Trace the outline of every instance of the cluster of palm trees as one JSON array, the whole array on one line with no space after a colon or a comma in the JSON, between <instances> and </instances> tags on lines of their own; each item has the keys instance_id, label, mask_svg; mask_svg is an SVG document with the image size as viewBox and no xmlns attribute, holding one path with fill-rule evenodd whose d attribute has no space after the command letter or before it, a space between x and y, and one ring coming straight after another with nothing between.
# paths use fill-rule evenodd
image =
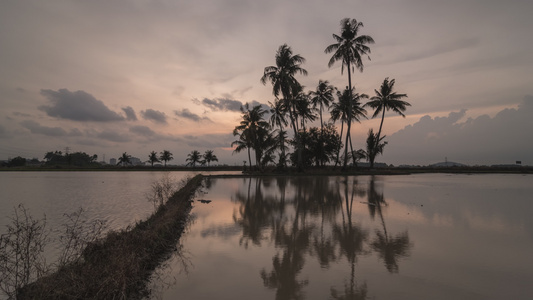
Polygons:
<instances>
[{"instance_id":1,"label":"cluster of palm trees","mask_svg":"<svg viewBox=\"0 0 533 300\"><path fill-rule=\"evenodd\" d=\"M198 150L193 150L187 157L186 161L188 161L187 166L191 166L195 167L197 163L198 164L203 165L207 164L209 166L211 162L218 161L218 159L213 150L206 150L202 156ZM155 163L164 162L164 166L166 167L168 161L174 160L173 155L169 150L164 150L158 154L156 151L152 151L149 153L147 162L150 162L152 167L153 167ZM131 164L131 155L127 154L125 151L120 158L119 156L117 165L121 165L123 166Z\"/></svg>"},{"instance_id":2,"label":"cluster of palm trees","mask_svg":"<svg viewBox=\"0 0 533 300\"><path fill-rule=\"evenodd\" d=\"M207 164L208 168L210 166L210 162L218 162L218 159L213 150L206 150L204 154L202 155L199 151L195 150L194 149L191 153L187 155L187 166L190 166L195 167L197 163L198 164L203 165Z\"/></svg>"},{"instance_id":3,"label":"cluster of palm trees","mask_svg":"<svg viewBox=\"0 0 533 300\"><path fill-rule=\"evenodd\" d=\"M171 160L173 160L173 155L170 151L166 150L163 150L158 156L157 152L153 151L150 152L148 162L150 162L152 167L153 167L154 163L160 162L164 162L164 166L166 167L167 162Z\"/></svg>"},{"instance_id":4,"label":"cluster of palm trees","mask_svg":"<svg viewBox=\"0 0 533 300\"><path fill-rule=\"evenodd\" d=\"M296 80L296 75L307 75L307 71L301 66L306 60L300 54L293 54L292 48L285 44L280 46L275 55L275 65L266 67L260 80L263 84L272 83L272 91L275 98L274 103L269 102L270 108L270 123L263 118L268 111L259 106L251 108L247 105L241 108L242 120L232 133L240 138L232 143L237 153L247 148L251 167L251 157L250 150L254 149L256 166L260 169L275 159L274 152L279 154L278 167L283 168L289 157L299 170L313 162L318 166L334 160L336 166L342 160L343 169L347 167L350 157L355 165L359 159L367 158L372 168L376 156L383 153L385 136L381 136L385 112L391 110L405 117L403 113L410 104L403 100L407 95L394 92L395 79L385 79L373 97L355 91L352 85L352 72L357 68L361 73L363 69L363 57L369 55L371 51L368 45L375 43L371 36L358 34L363 24L353 19L346 18L341 21L341 35L332 34L336 42L325 48L325 53L333 53L327 66L332 67L338 60L342 63L341 74L346 66L348 77L348 86L343 90L339 90L325 80L320 80L315 90L306 93L303 86ZM367 113L365 106L374 109L373 117L381 116L381 122L377 134L371 129L368 134L366 150L361 149L354 151L351 138L351 124L365 118ZM320 117L320 128L306 128L306 124L315 120ZM324 122L323 113L330 110L330 122ZM287 127L293 128L293 139L287 139ZM293 144L294 153L287 155L287 144ZM334 123L341 120L340 136L336 130ZM346 125L344 144L341 142L345 123ZM343 145L345 153L339 158ZM370 99L363 104L365 99Z\"/></svg>"}]
</instances>

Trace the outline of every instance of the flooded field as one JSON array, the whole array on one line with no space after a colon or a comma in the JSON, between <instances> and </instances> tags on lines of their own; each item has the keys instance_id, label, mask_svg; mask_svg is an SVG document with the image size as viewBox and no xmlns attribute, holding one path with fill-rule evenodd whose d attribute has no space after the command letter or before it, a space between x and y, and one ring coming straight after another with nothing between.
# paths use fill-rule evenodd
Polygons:
<instances>
[{"instance_id":1,"label":"flooded field","mask_svg":"<svg viewBox=\"0 0 533 300\"><path fill-rule=\"evenodd\" d=\"M533 295L533 258L533 220L532 175L467 175L421 174L403 176L311 177L211 178L193 210L194 217L186 234L182 238L177 253L153 277L154 297L165 299L467 299L530 299Z\"/></svg>"},{"instance_id":2,"label":"flooded field","mask_svg":"<svg viewBox=\"0 0 533 300\"><path fill-rule=\"evenodd\" d=\"M533 196L533 175L506 174L461 175L443 174L418 174L395 176L317 176L238 178L208 178L203 189L194 203L191 221L173 256L161 266L153 276L150 284L153 299L529 299L533 297ZM15 205L23 203L36 218L46 214L48 225L55 229L61 224L63 215L83 206L88 219L103 219L114 229L121 229L147 217L153 212L153 205L145 198L152 182L160 179L166 172L0 172L0 190L1 234ZM190 174L183 172L170 172L173 178L178 180Z\"/></svg>"}]
</instances>

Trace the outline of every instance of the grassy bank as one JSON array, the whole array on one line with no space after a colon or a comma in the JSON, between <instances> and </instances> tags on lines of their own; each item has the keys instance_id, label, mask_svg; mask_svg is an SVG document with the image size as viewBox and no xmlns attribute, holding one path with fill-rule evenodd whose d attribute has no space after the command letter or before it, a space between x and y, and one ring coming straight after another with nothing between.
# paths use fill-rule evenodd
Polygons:
<instances>
[{"instance_id":1,"label":"grassy bank","mask_svg":"<svg viewBox=\"0 0 533 300\"><path fill-rule=\"evenodd\" d=\"M139 223L132 229L109 233L104 239L88 245L84 252L81 260L60 269L56 272L22 288L17 295L17 299L139 299L147 294L146 286L150 275L162 261L170 256L174 250L187 222L191 208L192 199L203 180L203 175L198 175L191 179L148 219Z\"/></svg>"}]
</instances>

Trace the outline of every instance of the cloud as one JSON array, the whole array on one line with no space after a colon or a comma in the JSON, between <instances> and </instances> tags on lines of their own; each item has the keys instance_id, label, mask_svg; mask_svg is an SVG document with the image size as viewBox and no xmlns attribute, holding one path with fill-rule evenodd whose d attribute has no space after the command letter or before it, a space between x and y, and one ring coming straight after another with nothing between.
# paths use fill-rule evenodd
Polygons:
<instances>
[{"instance_id":1,"label":"cloud","mask_svg":"<svg viewBox=\"0 0 533 300\"><path fill-rule=\"evenodd\" d=\"M133 108L129 106L125 107L122 108L126 115L126 119L129 121L137 121L137 117L135 112Z\"/></svg>"},{"instance_id":2,"label":"cloud","mask_svg":"<svg viewBox=\"0 0 533 300\"><path fill-rule=\"evenodd\" d=\"M206 117L200 117L200 116L196 114L191 112L189 109L185 108L180 111L176 110L174 112L176 116L198 122L205 120L206 121L210 121L210 119Z\"/></svg>"},{"instance_id":3,"label":"cloud","mask_svg":"<svg viewBox=\"0 0 533 300\"><path fill-rule=\"evenodd\" d=\"M464 120L466 110L450 113L445 117L437 117L423 116L419 121L400 130L386 139L389 143L385 149L384 158L407 162L425 159L425 163L435 163L443 160L447 157L451 161L473 164L501 164L513 163L517 160L533 163L533 132L527 129L533 128L533 96L526 96L518 108L507 108L502 110L493 117L486 115Z\"/></svg>"},{"instance_id":4,"label":"cloud","mask_svg":"<svg viewBox=\"0 0 533 300\"><path fill-rule=\"evenodd\" d=\"M205 98L201 101L196 101L214 111L240 111L240 107L244 104L243 103L237 100L227 99L228 98L223 98L211 99Z\"/></svg>"},{"instance_id":5,"label":"cloud","mask_svg":"<svg viewBox=\"0 0 533 300\"><path fill-rule=\"evenodd\" d=\"M148 127L146 126L134 126L130 127L129 131L138 135L148 137L153 137L157 134L155 132Z\"/></svg>"},{"instance_id":6,"label":"cloud","mask_svg":"<svg viewBox=\"0 0 533 300\"><path fill-rule=\"evenodd\" d=\"M167 124L166 115L162 112L151 109L148 109L144 111L141 111L141 114L144 119L152 121L158 123L163 124Z\"/></svg>"},{"instance_id":7,"label":"cloud","mask_svg":"<svg viewBox=\"0 0 533 300\"><path fill-rule=\"evenodd\" d=\"M31 117L31 115L26 113L18 112L13 112L13 114L14 116L27 118Z\"/></svg>"},{"instance_id":8,"label":"cloud","mask_svg":"<svg viewBox=\"0 0 533 300\"><path fill-rule=\"evenodd\" d=\"M125 119L115 112L111 111L103 102L95 98L90 94L80 90L75 92L72 92L66 89L61 89L57 91L41 89L41 94L53 104L40 106L39 109L47 113L49 116L77 121L94 121L98 122L121 121Z\"/></svg>"},{"instance_id":9,"label":"cloud","mask_svg":"<svg viewBox=\"0 0 533 300\"><path fill-rule=\"evenodd\" d=\"M203 100L193 99L193 103L204 106L214 111L225 111L240 112L241 107L248 103L250 108L252 108L258 105L261 105L263 109L269 111L270 107L255 100L248 102L244 103L240 101L236 100L229 99L229 95L225 98L218 98L212 99L204 98Z\"/></svg>"},{"instance_id":10,"label":"cloud","mask_svg":"<svg viewBox=\"0 0 533 300\"><path fill-rule=\"evenodd\" d=\"M64 129L60 127L51 127L43 126L36 122L31 120L26 120L21 122L20 121L20 125L29 130L33 133L48 136L79 136L83 134L77 129L72 129L69 133Z\"/></svg>"}]
</instances>

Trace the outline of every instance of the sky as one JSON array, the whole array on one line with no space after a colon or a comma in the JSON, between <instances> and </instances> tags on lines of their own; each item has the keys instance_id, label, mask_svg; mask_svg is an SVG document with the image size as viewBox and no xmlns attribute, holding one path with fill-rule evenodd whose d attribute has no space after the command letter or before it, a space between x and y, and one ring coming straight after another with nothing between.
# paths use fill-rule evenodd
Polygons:
<instances>
[{"instance_id":1,"label":"sky","mask_svg":"<svg viewBox=\"0 0 533 300\"><path fill-rule=\"evenodd\" d=\"M273 65L276 51L284 43L307 60L303 66L309 75L296 77L307 90L314 90L321 78L342 89L347 85L347 75L338 62L328 69L329 54L323 53L326 47L335 42L331 34L340 34L340 19L354 18L365 25L359 32L374 38L370 56L363 59L364 71L352 74L356 91L373 96L385 78L396 79L395 91L407 94L410 105L403 118L392 113L386 115L383 131L388 143L378 161L396 165L407 164L425 165L446 160L474 165L511 164L521 160L523 165L533 165L533 22L531 1L461 0L279 0L261 1L229 0L114 0L71 1L65 0L0 0L0 161L18 156L42 159L47 151L85 152L103 159L118 158L124 152L146 161L150 152L168 150L174 154L171 164L183 164L191 150L214 150L221 164L242 165L247 155L232 153L233 129L239 122L241 104L267 104L274 101L271 85L259 82L265 67ZM373 119L369 110L369 119L352 125L354 148L363 148L368 130L379 128L379 118Z\"/></svg>"}]
</instances>

